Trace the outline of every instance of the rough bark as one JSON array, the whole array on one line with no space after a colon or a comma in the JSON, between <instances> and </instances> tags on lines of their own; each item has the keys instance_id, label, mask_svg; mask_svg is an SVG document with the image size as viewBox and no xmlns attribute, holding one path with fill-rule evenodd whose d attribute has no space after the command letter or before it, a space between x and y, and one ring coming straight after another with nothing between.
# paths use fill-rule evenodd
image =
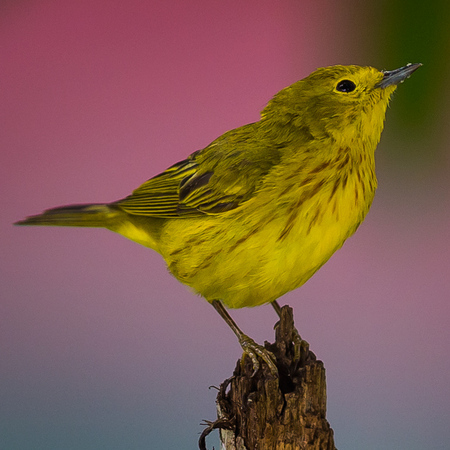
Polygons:
<instances>
[{"instance_id":1,"label":"rough bark","mask_svg":"<svg viewBox=\"0 0 450 450\"><path fill-rule=\"evenodd\" d=\"M217 398L218 419L206 428L199 441L200 448L205 448L205 437L214 429L219 429L223 450L335 450L333 435L333 431L326 419L326 389L325 370L322 362L317 360L305 340L301 346L300 357L295 356L294 343L297 333L294 326L292 309L286 305L282 309L280 322L276 326L276 336L274 344L265 343L265 347L276 356L279 377L274 377L263 362L259 371L252 377L253 369L250 359L246 357L237 363L233 376L221 384Z\"/></svg>"}]
</instances>

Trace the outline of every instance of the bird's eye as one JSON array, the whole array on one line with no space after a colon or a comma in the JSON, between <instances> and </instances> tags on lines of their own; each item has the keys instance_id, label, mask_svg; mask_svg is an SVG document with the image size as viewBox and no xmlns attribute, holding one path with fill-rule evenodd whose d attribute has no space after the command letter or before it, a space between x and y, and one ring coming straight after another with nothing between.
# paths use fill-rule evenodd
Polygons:
<instances>
[{"instance_id":1,"label":"bird's eye","mask_svg":"<svg viewBox=\"0 0 450 450\"><path fill-rule=\"evenodd\" d=\"M344 79L345 80L341 80L336 86L336 90L341 92L345 92L346 93L354 91L356 87L355 83L350 80Z\"/></svg>"}]
</instances>

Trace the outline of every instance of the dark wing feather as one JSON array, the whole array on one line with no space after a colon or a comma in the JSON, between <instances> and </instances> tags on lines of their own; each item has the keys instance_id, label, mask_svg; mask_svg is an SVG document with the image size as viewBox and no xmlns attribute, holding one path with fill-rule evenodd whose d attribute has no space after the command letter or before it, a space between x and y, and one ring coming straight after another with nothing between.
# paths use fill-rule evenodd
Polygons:
<instances>
[{"instance_id":1,"label":"dark wing feather","mask_svg":"<svg viewBox=\"0 0 450 450\"><path fill-rule=\"evenodd\" d=\"M129 196L115 203L115 205L131 214L165 218L176 217L180 215L178 211L180 202L179 193L179 187L182 182L189 179L197 173L198 165L189 158L172 166L162 173L147 181L138 188Z\"/></svg>"},{"instance_id":2,"label":"dark wing feather","mask_svg":"<svg viewBox=\"0 0 450 450\"><path fill-rule=\"evenodd\" d=\"M271 167L279 161L279 152L275 149L262 146L257 134L257 124L251 124L226 133L204 149L194 153L185 160L178 163L143 184L130 195L114 204L130 214L163 218L203 216L207 214L216 214L236 208L251 197Z\"/></svg>"}]
</instances>

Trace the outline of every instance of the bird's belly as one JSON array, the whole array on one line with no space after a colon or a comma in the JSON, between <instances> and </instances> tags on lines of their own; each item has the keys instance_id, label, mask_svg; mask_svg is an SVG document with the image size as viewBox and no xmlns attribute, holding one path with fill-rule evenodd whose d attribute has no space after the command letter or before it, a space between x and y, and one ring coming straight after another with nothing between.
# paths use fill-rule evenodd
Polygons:
<instances>
[{"instance_id":1,"label":"bird's belly","mask_svg":"<svg viewBox=\"0 0 450 450\"><path fill-rule=\"evenodd\" d=\"M284 213L278 209L271 213L269 209L262 215L231 216L228 220L212 218L208 221L190 220L171 222L164 233L172 238L169 245L163 247L162 252L171 272L182 282L188 285L209 301L220 300L230 308L252 307L273 301L282 295L302 285L319 269L356 229L369 208L345 208L338 202L339 207L320 208L320 214L316 214L318 205L312 202L295 215Z\"/></svg>"}]
</instances>

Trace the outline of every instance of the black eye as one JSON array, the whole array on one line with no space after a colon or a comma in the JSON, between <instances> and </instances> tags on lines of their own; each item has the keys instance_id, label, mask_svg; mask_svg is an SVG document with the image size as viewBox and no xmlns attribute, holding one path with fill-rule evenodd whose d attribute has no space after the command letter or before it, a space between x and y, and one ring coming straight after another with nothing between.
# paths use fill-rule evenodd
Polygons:
<instances>
[{"instance_id":1,"label":"black eye","mask_svg":"<svg viewBox=\"0 0 450 450\"><path fill-rule=\"evenodd\" d=\"M337 91L344 92L349 93L347 92L352 92L356 87L355 83L349 80L342 80L337 84L336 89Z\"/></svg>"}]
</instances>

